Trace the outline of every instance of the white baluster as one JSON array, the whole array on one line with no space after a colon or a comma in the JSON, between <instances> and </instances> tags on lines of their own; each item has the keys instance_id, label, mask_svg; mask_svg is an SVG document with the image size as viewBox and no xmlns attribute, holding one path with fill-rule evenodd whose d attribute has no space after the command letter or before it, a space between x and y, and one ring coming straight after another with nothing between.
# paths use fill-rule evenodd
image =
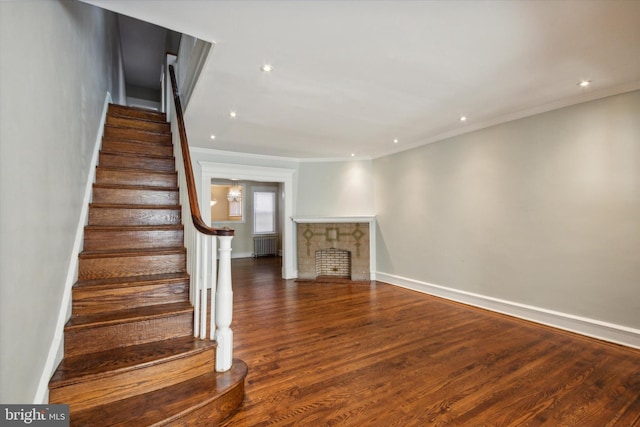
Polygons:
<instances>
[{"instance_id":1,"label":"white baluster","mask_svg":"<svg viewBox=\"0 0 640 427\"><path fill-rule=\"evenodd\" d=\"M231 241L234 236L219 236L220 246L219 269L218 284L216 294L216 322L217 326L216 339L218 346L216 354L216 371L221 372L227 371L232 367L233 349L233 333L230 327L232 319L233 299L233 295L231 283Z\"/></svg>"},{"instance_id":2,"label":"white baluster","mask_svg":"<svg viewBox=\"0 0 640 427\"><path fill-rule=\"evenodd\" d=\"M201 265L202 282L202 300L200 312L200 339L206 339L207 319L207 310L208 296L207 292L208 284L208 239L206 235L198 233L199 241L202 241L200 246L201 252L199 252Z\"/></svg>"},{"instance_id":3,"label":"white baluster","mask_svg":"<svg viewBox=\"0 0 640 427\"><path fill-rule=\"evenodd\" d=\"M196 236L196 232L195 228L185 226L185 230L188 234L187 259L188 265L187 265L189 277L190 285L190 300L195 307L196 291L197 293L196 284L196 277L195 273L196 269L195 267L196 261L195 257L196 249L196 241L195 243Z\"/></svg>"},{"instance_id":4,"label":"white baluster","mask_svg":"<svg viewBox=\"0 0 640 427\"><path fill-rule=\"evenodd\" d=\"M201 246L201 240L198 233L196 237L196 254L195 258L196 264L195 275L195 291L194 314L194 336L197 337L199 336L200 328L200 314L201 300L201 284L202 286L200 271L201 273L201 264L200 260Z\"/></svg>"},{"instance_id":5,"label":"white baluster","mask_svg":"<svg viewBox=\"0 0 640 427\"><path fill-rule=\"evenodd\" d=\"M211 287L210 326L210 338L212 341L215 337L216 329L215 321L216 293L217 264L216 260L217 238L216 236L211 236L211 257L210 261L211 267L211 281L210 279Z\"/></svg>"}]
</instances>

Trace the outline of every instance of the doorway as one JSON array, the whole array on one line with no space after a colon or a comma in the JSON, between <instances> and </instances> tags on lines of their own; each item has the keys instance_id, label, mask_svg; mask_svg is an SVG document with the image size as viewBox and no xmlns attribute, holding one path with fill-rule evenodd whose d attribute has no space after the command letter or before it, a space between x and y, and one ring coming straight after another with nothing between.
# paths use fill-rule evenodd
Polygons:
<instances>
[{"instance_id":1,"label":"doorway","mask_svg":"<svg viewBox=\"0 0 640 427\"><path fill-rule=\"evenodd\" d=\"M277 168L201 161L201 168L201 210L204 222L211 223L211 183L218 179L280 183L282 187L281 197L281 207L283 211L282 238L282 278L291 279L296 277L296 267L294 261L295 251L293 225L293 181L294 169Z\"/></svg>"}]
</instances>

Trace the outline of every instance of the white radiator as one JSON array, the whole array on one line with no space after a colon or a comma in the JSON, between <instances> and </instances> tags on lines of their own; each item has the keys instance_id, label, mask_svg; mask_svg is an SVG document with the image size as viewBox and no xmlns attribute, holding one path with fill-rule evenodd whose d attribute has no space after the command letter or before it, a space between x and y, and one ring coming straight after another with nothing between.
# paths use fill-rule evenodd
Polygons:
<instances>
[{"instance_id":1,"label":"white radiator","mask_svg":"<svg viewBox=\"0 0 640 427\"><path fill-rule=\"evenodd\" d=\"M278 251L277 244L277 236L261 236L259 237L254 237L254 256L256 257L270 255L277 255Z\"/></svg>"}]
</instances>

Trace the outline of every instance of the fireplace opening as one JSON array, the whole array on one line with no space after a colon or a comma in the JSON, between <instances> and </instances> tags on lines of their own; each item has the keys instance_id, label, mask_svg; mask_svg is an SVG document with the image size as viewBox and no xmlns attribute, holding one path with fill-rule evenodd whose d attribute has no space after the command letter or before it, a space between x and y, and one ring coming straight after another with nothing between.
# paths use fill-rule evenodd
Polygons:
<instances>
[{"instance_id":1,"label":"fireplace opening","mask_svg":"<svg viewBox=\"0 0 640 427\"><path fill-rule=\"evenodd\" d=\"M347 250L343 250L335 248L330 248L315 251L315 258L316 274L317 278L326 277L351 279L351 252Z\"/></svg>"}]
</instances>

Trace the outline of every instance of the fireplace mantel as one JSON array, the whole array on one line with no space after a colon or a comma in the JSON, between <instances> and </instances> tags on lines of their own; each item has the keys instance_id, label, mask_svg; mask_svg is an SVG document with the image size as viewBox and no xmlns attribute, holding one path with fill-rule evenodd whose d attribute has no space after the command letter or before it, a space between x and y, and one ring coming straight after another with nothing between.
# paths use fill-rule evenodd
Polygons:
<instances>
[{"instance_id":1,"label":"fireplace mantel","mask_svg":"<svg viewBox=\"0 0 640 427\"><path fill-rule=\"evenodd\" d=\"M296 255L296 264L298 269L296 274L298 278L308 278L309 270L310 254L299 244L303 243L307 246L313 245L317 250L319 243L314 236L319 236L322 240L325 232L317 229L318 226L328 224L329 228L327 232L327 241L331 238L330 233L338 233L337 229L343 229L342 225L356 229L355 233L362 233L357 231L358 225L364 230L368 229L368 234L362 242L364 246L360 246L360 240L356 242L357 247L368 247L368 251L364 253L359 253L359 248L356 248L356 259L351 259L359 265L352 266L359 271L351 273L355 280L375 280L376 262L375 231L375 216L298 216L290 218L296 225L297 246ZM340 234L343 239L334 239L338 246L344 246L344 235L351 240L350 234ZM309 227L316 228L316 231L312 233ZM336 244L330 244L326 247L332 247ZM355 234L356 239L360 239L360 236ZM362 254L366 258L361 258Z\"/></svg>"},{"instance_id":2,"label":"fireplace mantel","mask_svg":"<svg viewBox=\"0 0 640 427\"><path fill-rule=\"evenodd\" d=\"M364 223L375 224L375 216L321 216L317 217L309 216L299 216L297 217L292 217L293 222L298 223Z\"/></svg>"}]
</instances>

